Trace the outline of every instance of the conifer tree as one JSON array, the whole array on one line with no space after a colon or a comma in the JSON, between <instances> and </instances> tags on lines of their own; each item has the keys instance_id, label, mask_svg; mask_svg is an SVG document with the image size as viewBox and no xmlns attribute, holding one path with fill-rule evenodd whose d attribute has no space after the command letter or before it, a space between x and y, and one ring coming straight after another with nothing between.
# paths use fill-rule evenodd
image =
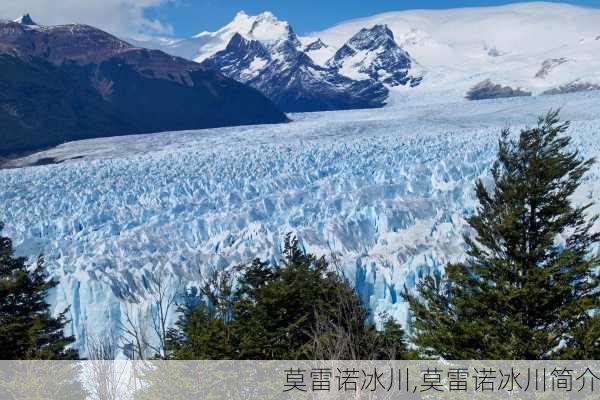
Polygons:
<instances>
[{"instance_id":1,"label":"conifer tree","mask_svg":"<svg viewBox=\"0 0 600 400\"><path fill-rule=\"evenodd\" d=\"M522 130L518 139L512 139L508 130L503 130L499 145L498 158L491 170L493 184L488 187L481 181L476 182L476 195L480 204L475 215L467 220L476 237L466 237L468 259L463 263L447 265L445 276L429 276L418 284L417 293L404 292L412 313L413 342L426 354L447 359L541 359L557 357L592 358L597 355L599 335L597 312L600 306L600 300L597 274L600 258L592 253L600 238L591 228L598 218L586 216L590 205L573 206L571 198L594 161L582 159L578 151L572 149L570 137L565 134L570 124L560 122L556 110L539 119L536 127Z\"/></svg>"},{"instance_id":2,"label":"conifer tree","mask_svg":"<svg viewBox=\"0 0 600 400\"><path fill-rule=\"evenodd\" d=\"M56 286L56 281L47 280L43 265L43 258L38 258L36 266L32 270L28 270L27 261L24 257L15 257L12 243L9 238L0 236L0 359L77 359L77 351L68 349L74 338L64 336L63 329L66 323L65 312L55 318L51 316L48 305L45 300L50 289ZM0 231L4 228L0 222Z\"/></svg>"}]
</instances>

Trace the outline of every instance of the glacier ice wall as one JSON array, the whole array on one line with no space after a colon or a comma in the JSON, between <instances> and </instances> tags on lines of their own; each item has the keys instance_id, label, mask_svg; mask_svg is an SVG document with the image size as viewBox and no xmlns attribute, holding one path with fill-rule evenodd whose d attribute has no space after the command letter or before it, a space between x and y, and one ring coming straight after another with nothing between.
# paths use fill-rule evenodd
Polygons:
<instances>
[{"instance_id":1,"label":"glacier ice wall","mask_svg":"<svg viewBox=\"0 0 600 400\"><path fill-rule=\"evenodd\" d=\"M60 282L49 298L56 313L70 306L71 330L78 338L77 346L84 348L86 334L100 335L118 332L124 313L132 307L149 313L151 302L149 283L161 270L174 290L197 285L211 268L224 268L248 261L257 256L275 261L281 253L282 239L287 232L297 232L306 250L330 257L334 253L374 314L385 310L404 323L408 312L398 293L405 286L412 287L421 275L443 270L445 263L464 257L462 235L466 229L464 218L475 209L473 184L476 178L485 178L495 154L500 129L508 124L535 123L534 116L551 107L564 106L563 116L573 119L574 144L588 157L600 154L600 95L587 94L533 99L516 99L437 106L295 115L291 124L157 134L73 142L33 157L53 157L65 163L0 171L0 217L20 254L34 256L43 252L51 275ZM576 195L576 202L600 201L600 169L595 166Z\"/></svg>"}]
</instances>

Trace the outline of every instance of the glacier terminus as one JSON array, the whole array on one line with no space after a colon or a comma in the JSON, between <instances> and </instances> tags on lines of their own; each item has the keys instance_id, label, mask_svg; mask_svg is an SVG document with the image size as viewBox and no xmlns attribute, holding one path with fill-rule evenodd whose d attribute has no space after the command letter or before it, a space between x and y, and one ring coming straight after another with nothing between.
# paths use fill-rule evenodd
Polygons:
<instances>
[{"instance_id":1,"label":"glacier terminus","mask_svg":"<svg viewBox=\"0 0 600 400\"><path fill-rule=\"evenodd\" d=\"M385 311L405 323L408 311L399 294L405 285L410 288L421 275L443 271L446 263L464 258L462 234L466 232L465 217L475 212L474 180L487 179L501 129L509 125L516 131L551 108L562 108L562 118L571 120L573 142L586 158L600 155L600 92L591 92L421 105L400 102L381 109L290 114L291 123L173 132L75 141L13 162L13 166L55 163L0 171L0 219L7 225L4 234L13 238L18 254L34 258L43 253L51 276L60 281L48 300L57 313L69 307L69 333L77 335L76 345L83 350L88 333L116 335L125 312L134 309L143 314L152 312L152 297L148 283L160 273L174 293L198 286L212 269L222 270L258 257L275 262L280 257L283 238L289 232L298 235L305 250L328 257L335 256L373 314ZM574 200L580 204L596 201L589 213L600 213L600 169L597 164L585 178Z\"/></svg>"}]
</instances>

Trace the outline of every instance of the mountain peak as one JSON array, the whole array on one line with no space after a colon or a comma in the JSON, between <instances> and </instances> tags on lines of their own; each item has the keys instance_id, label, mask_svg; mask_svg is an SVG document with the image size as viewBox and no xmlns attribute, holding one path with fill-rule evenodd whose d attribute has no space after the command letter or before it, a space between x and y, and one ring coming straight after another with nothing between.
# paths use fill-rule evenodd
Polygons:
<instances>
[{"instance_id":1,"label":"mountain peak","mask_svg":"<svg viewBox=\"0 0 600 400\"><path fill-rule=\"evenodd\" d=\"M254 19L248 15L244 10L239 10L236 14L231 22L222 29L231 29L237 31L241 30L241 31L249 29Z\"/></svg>"},{"instance_id":2,"label":"mountain peak","mask_svg":"<svg viewBox=\"0 0 600 400\"><path fill-rule=\"evenodd\" d=\"M271 43L283 40L287 41L291 41L297 44L298 40L290 25L287 21L281 21L270 12L268 11L264 11L256 17L248 34L254 39L264 42Z\"/></svg>"},{"instance_id":3,"label":"mountain peak","mask_svg":"<svg viewBox=\"0 0 600 400\"><path fill-rule=\"evenodd\" d=\"M251 17L243 10L239 10L236 14L231 22L227 26L240 29L241 28L250 24L251 24L252 17Z\"/></svg>"},{"instance_id":4,"label":"mountain peak","mask_svg":"<svg viewBox=\"0 0 600 400\"><path fill-rule=\"evenodd\" d=\"M363 49L372 48L384 45L390 45L394 42L394 35L387 25L381 24L377 24L370 28L363 28L350 39L349 44L356 49Z\"/></svg>"},{"instance_id":5,"label":"mountain peak","mask_svg":"<svg viewBox=\"0 0 600 400\"><path fill-rule=\"evenodd\" d=\"M369 28L363 28L350 39L347 43L342 46L328 62L329 66L337 69L347 76L357 79L372 79L386 84L390 86L417 86L421 81L421 76L411 74L413 61L409 54L396 43L392 32L387 25L377 24Z\"/></svg>"},{"instance_id":6,"label":"mountain peak","mask_svg":"<svg viewBox=\"0 0 600 400\"><path fill-rule=\"evenodd\" d=\"M381 35L389 36L390 38L394 39L394 37L393 33L386 24L375 24L371 29L367 29L365 28L366 31L369 31L376 34Z\"/></svg>"},{"instance_id":7,"label":"mountain peak","mask_svg":"<svg viewBox=\"0 0 600 400\"><path fill-rule=\"evenodd\" d=\"M279 21L278 20L271 11L264 11L258 15L257 18L258 19L275 21Z\"/></svg>"},{"instance_id":8,"label":"mountain peak","mask_svg":"<svg viewBox=\"0 0 600 400\"><path fill-rule=\"evenodd\" d=\"M27 25L34 26L38 24L34 22L29 14L26 14L21 17L15 20L14 22L19 23L25 25Z\"/></svg>"},{"instance_id":9,"label":"mountain peak","mask_svg":"<svg viewBox=\"0 0 600 400\"><path fill-rule=\"evenodd\" d=\"M244 52L252 53L260 58L269 57L265 55L266 51L260 42L255 40L250 39L245 37L241 34L236 32L231 39L227 45L224 51L227 52L232 52L240 56Z\"/></svg>"}]
</instances>

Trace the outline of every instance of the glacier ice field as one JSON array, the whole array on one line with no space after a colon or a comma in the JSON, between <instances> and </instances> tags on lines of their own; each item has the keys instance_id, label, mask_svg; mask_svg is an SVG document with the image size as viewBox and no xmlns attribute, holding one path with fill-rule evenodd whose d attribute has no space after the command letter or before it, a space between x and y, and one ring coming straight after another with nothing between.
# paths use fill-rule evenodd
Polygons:
<instances>
[{"instance_id":1,"label":"glacier ice field","mask_svg":"<svg viewBox=\"0 0 600 400\"><path fill-rule=\"evenodd\" d=\"M32 257L43 254L51 276L60 282L48 299L56 313L69 307L69 333L77 335L77 347L84 349L86 335L117 335L126 310L134 309L141 315L152 312L153 297L148 282L161 275L174 293L200 284L212 269L222 269L261 257L275 262L281 254L283 237L290 231L298 235L305 250L329 257L335 256L375 315L384 310L404 323L408 312L399 294L405 285L412 288L421 275L443 270L446 263L464 258L463 234L468 230L464 219L476 209L473 184L478 177L486 180L496 152L500 129L509 126L515 131L536 123L537 116L552 108L562 108L562 118L571 120L573 141L585 157L600 156L600 92L416 106L401 102L382 109L299 114L291 115L292 123L129 136L70 142L19 161L25 163L54 158L59 164L0 170L0 219L6 226L3 234L13 238L18 254ZM600 213L600 166L593 166L573 200L580 204L597 201L589 213ZM170 323L178 316L172 311Z\"/></svg>"}]
</instances>

